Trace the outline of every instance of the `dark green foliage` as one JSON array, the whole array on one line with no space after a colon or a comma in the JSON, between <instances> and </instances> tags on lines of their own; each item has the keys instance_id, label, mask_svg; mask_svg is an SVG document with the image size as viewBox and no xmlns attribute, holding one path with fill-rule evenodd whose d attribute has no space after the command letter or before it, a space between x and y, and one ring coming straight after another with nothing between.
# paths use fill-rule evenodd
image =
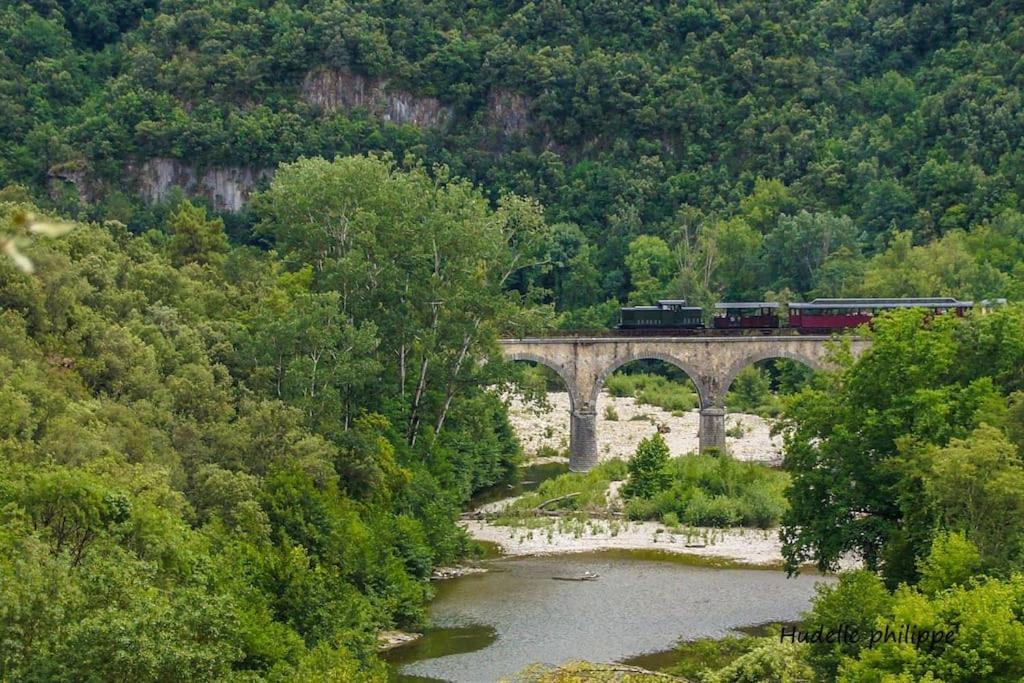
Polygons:
<instances>
[{"instance_id":1,"label":"dark green foliage","mask_svg":"<svg viewBox=\"0 0 1024 683\"><path fill-rule=\"evenodd\" d=\"M486 186L492 200L509 191L539 199L560 236L544 271L517 275L509 281L518 291L537 289L566 314L562 324L586 329L615 323L602 302L679 293L704 306L716 297L748 299L787 289L798 297L841 294L1022 295L1019 255L991 249L1019 231L1024 157L1015 145L1024 133L1017 58L1022 14L1009 2L888 4L867 10L839 3L667 2L638 9L624 4L388 3L291 0L264 6L233 1L69 0L56 3L7 3L0 12L0 138L0 186L20 182L61 209L122 221L138 229L160 225L159 212L132 199L137 170L149 158L180 160L203 170L219 167L266 169L306 156L382 151L448 165L452 172ZM400 123L380 116L387 103L322 108L351 91L373 92L380 81L396 98L446 112L439 126L424 120ZM249 217L230 232L244 238Z\"/></svg>"},{"instance_id":2,"label":"dark green foliage","mask_svg":"<svg viewBox=\"0 0 1024 683\"><path fill-rule=\"evenodd\" d=\"M623 495L627 497L650 498L667 488L670 482L670 476L667 470L667 466L669 458L669 449L662 436L657 433L652 436L645 438L640 442L634 455L628 462L628 469L629 475L622 491Z\"/></svg>"}]
</instances>

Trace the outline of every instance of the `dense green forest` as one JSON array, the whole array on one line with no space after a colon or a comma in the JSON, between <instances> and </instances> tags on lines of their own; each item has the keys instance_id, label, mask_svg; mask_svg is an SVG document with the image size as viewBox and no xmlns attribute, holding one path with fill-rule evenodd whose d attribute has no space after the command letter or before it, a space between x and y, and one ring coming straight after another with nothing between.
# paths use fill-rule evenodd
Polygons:
<instances>
[{"instance_id":1,"label":"dense green forest","mask_svg":"<svg viewBox=\"0 0 1024 683\"><path fill-rule=\"evenodd\" d=\"M21 248L35 272L26 274L9 258L0 259L0 674L6 680L318 680L380 675L375 633L382 628L421 626L432 567L465 557L469 540L453 521L471 492L510 477L520 453L499 398L481 388L505 380L503 363L481 364L493 354L497 326L519 316L519 297L502 289L543 227L536 205L509 197L497 211L463 182L438 183L419 168L401 172L386 162L365 157L284 167L260 202L260 230L275 236L280 252L227 244L223 223L186 201L169 218L165 231L134 236L118 221L78 226L60 239L37 238ZM309 201L336 226L350 204L361 208L326 250L317 239L319 224L301 224ZM0 203L0 233L19 236L35 226L32 206Z\"/></svg>"},{"instance_id":2,"label":"dense green forest","mask_svg":"<svg viewBox=\"0 0 1024 683\"><path fill-rule=\"evenodd\" d=\"M483 187L492 201L509 192L538 199L555 231L549 269L513 278L516 288L541 288L563 313L562 325L595 327L612 322L616 300L647 301L666 293L699 301L825 295L944 295L1022 298L1022 180L1024 14L1018 2L791 0L780 2L668 0L636 6L616 1L475 2L102 0L41 0L5 3L0 12L0 186L19 182L48 204L82 217L120 220L135 232L159 225L167 208L143 206L135 197L130 169L153 157L178 160L201 169L229 166L269 169L300 156L382 151L441 165ZM368 106L319 106L339 92L309 98L307 86L323 73L381 81L434 113L401 121ZM245 211L229 220L229 232L240 241L258 240L254 216Z\"/></svg>"},{"instance_id":3,"label":"dense green forest","mask_svg":"<svg viewBox=\"0 0 1024 683\"><path fill-rule=\"evenodd\" d=\"M479 2L350 0L32 0L0 3L0 356L0 680L382 680L376 633L423 626L431 571L474 552L454 520L473 492L513 478L521 453L500 398L486 387L523 382L500 358L495 340L506 331L610 326L620 305L673 296L696 301L904 295L1024 299L1024 6L1019 1L889 0ZM912 310L879 321L871 350L782 399L765 400L767 378L751 371L735 386L729 406L783 416L787 505L774 506L764 525L781 518L788 567L834 569L852 553L867 565L821 592L806 625L909 623L960 629L956 646L934 650L757 643L704 680L1019 681L1024 668L1024 311L1013 305L990 314L928 321ZM681 515L674 498L697 495L687 482L732 466L704 459L670 465L659 447L629 473L654 497L633 504L638 517ZM248 178L244 204L229 212L198 182L210 171ZM676 399L655 378L616 379L624 390L657 404Z\"/></svg>"}]
</instances>

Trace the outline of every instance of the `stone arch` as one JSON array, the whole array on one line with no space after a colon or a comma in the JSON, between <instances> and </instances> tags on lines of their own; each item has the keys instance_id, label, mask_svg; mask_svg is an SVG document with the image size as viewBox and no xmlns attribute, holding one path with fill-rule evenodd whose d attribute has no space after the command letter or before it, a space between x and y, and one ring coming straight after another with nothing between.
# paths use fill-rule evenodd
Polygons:
<instances>
[{"instance_id":1,"label":"stone arch","mask_svg":"<svg viewBox=\"0 0 1024 683\"><path fill-rule=\"evenodd\" d=\"M566 369L564 365L538 354L527 352L514 352L506 354L506 359L510 361L521 361L534 362L550 369L558 375L565 385L569 398L571 411L575 411L577 405L579 405L579 391L572 373Z\"/></svg>"},{"instance_id":2,"label":"stone arch","mask_svg":"<svg viewBox=\"0 0 1024 683\"><path fill-rule=\"evenodd\" d=\"M672 365L683 371L693 383L697 391L700 407L702 408L709 404L709 392L703 381L702 377L692 365L669 354L657 352L644 352L640 351L623 357L614 359L598 376L591 390L591 394L589 398L589 405L595 408L598 395L608 377L619 368L631 362L643 360L659 360Z\"/></svg>"},{"instance_id":3,"label":"stone arch","mask_svg":"<svg viewBox=\"0 0 1024 683\"><path fill-rule=\"evenodd\" d=\"M777 358L786 358L800 363L815 371L827 370L828 366L823 357L819 357L798 351L783 349L774 349L756 352L742 358L735 362L724 375L720 388L720 395L716 398L723 404L727 393L739 373L748 366L761 361Z\"/></svg>"}]
</instances>

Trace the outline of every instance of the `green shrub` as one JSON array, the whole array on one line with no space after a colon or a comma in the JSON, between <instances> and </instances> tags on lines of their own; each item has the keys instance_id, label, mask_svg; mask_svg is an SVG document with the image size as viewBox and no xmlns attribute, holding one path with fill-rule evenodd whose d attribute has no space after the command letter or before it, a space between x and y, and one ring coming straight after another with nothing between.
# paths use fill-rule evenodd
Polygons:
<instances>
[{"instance_id":1,"label":"green shrub","mask_svg":"<svg viewBox=\"0 0 1024 683\"><path fill-rule=\"evenodd\" d=\"M726 429L725 433L727 437L734 438L742 438L746 432L746 430L742 423L737 420Z\"/></svg>"},{"instance_id":2,"label":"green shrub","mask_svg":"<svg viewBox=\"0 0 1024 683\"><path fill-rule=\"evenodd\" d=\"M692 386L671 381L661 376L648 374L621 374L617 373L610 376L603 385L610 395L618 397L634 397L638 403L656 406L672 412L679 412L691 410L699 406L699 400Z\"/></svg>"},{"instance_id":3,"label":"green shrub","mask_svg":"<svg viewBox=\"0 0 1024 683\"><path fill-rule=\"evenodd\" d=\"M739 503L736 499L721 495L711 497L698 489L690 499L686 506L685 519L688 524L695 526L727 527L739 524L742 520Z\"/></svg>"},{"instance_id":4,"label":"green shrub","mask_svg":"<svg viewBox=\"0 0 1024 683\"><path fill-rule=\"evenodd\" d=\"M626 484L621 491L625 497L643 497L648 498L669 486L670 478L666 468L669 458L669 450L661 434L657 433L652 436L644 439L639 443L635 456L628 462L629 477Z\"/></svg>"},{"instance_id":5,"label":"green shrub","mask_svg":"<svg viewBox=\"0 0 1024 683\"><path fill-rule=\"evenodd\" d=\"M919 563L918 568L921 574L921 579L918 586L924 593L933 594L956 585L963 585L981 569L982 561L978 548L961 532L952 533L942 532L933 541L929 555Z\"/></svg>"},{"instance_id":6,"label":"green shrub","mask_svg":"<svg viewBox=\"0 0 1024 683\"><path fill-rule=\"evenodd\" d=\"M758 464L740 462L726 456L691 455L668 460L664 467L669 479L669 485L640 502L636 497L625 506L629 519L661 519L669 513L688 524L715 527L740 525L767 528L777 525L788 506L784 493L788 478L787 474Z\"/></svg>"},{"instance_id":7,"label":"green shrub","mask_svg":"<svg viewBox=\"0 0 1024 683\"><path fill-rule=\"evenodd\" d=\"M567 457L567 453L548 445L542 445L537 451L537 458L548 458Z\"/></svg>"},{"instance_id":8,"label":"green shrub","mask_svg":"<svg viewBox=\"0 0 1024 683\"><path fill-rule=\"evenodd\" d=\"M726 399L726 404L731 411L755 414L765 417L777 417L781 411L781 402L778 396L771 391L771 384L769 376L765 370L754 365L750 365L743 369L737 376L729 390Z\"/></svg>"},{"instance_id":9,"label":"green shrub","mask_svg":"<svg viewBox=\"0 0 1024 683\"><path fill-rule=\"evenodd\" d=\"M718 671L701 676L702 683L763 683L769 681L790 682L809 681L814 680L814 672L806 659L807 647L801 644L781 643L775 638L764 638L749 652L742 655Z\"/></svg>"},{"instance_id":10,"label":"green shrub","mask_svg":"<svg viewBox=\"0 0 1024 683\"><path fill-rule=\"evenodd\" d=\"M545 509L558 510L603 512L607 505L606 493L610 482L624 479L626 475L626 463L618 458L601 463L587 473L569 472L543 482L535 491L525 494L513 502L504 513L507 516L530 513L543 502L556 498L577 494L548 505Z\"/></svg>"},{"instance_id":11,"label":"green shrub","mask_svg":"<svg viewBox=\"0 0 1024 683\"><path fill-rule=\"evenodd\" d=\"M656 518L658 514L656 501L642 498L634 498L627 501L625 508L625 513L627 518L634 521L642 521Z\"/></svg>"},{"instance_id":12,"label":"green shrub","mask_svg":"<svg viewBox=\"0 0 1024 683\"><path fill-rule=\"evenodd\" d=\"M781 488L767 481L752 482L747 489L741 495L740 500L744 525L768 528L778 523L785 511L787 506L783 492Z\"/></svg>"},{"instance_id":13,"label":"green shrub","mask_svg":"<svg viewBox=\"0 0 1024 683\"><path fill-rule=\"evenodd\" d=\"M614 373L605 380L604 388L611 396L623 398L628 397L635 397L639 387L643 381L644 375L627 375L618 373Z\"/></svg>"}]
</instances>

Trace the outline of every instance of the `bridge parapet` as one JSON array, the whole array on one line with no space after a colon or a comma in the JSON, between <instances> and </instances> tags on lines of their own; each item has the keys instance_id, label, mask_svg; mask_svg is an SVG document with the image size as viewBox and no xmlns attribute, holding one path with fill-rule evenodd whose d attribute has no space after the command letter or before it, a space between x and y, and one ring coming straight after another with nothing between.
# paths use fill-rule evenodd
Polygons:
<instances>
[{"instance_id":1,"label":"bridge parapet","mask_svg":"<svg viewBox=\"0 0 1024 683\"><path fill-rule=\"evenodd\" d=\"M694 337L543 337L501 340L507 359L535 361L554 370L563 380L569 393L572 413L570 425L570 470L581 471L591 468L598 460L596 432L596 401L605 380L618 368L632 361L648 359L662 360L683 370L694 383L699 397L701 412L699 440L701 451L725 446L725 421L724 400L730 386L742 368L759 361L774 358L788 358L802 363L816 370L828 369L831 365L831 348L838 338L822 336L778 336ZM850 352L858 356L871 342L862 338L849 338Z\"/></svg>"}]
</instances>

